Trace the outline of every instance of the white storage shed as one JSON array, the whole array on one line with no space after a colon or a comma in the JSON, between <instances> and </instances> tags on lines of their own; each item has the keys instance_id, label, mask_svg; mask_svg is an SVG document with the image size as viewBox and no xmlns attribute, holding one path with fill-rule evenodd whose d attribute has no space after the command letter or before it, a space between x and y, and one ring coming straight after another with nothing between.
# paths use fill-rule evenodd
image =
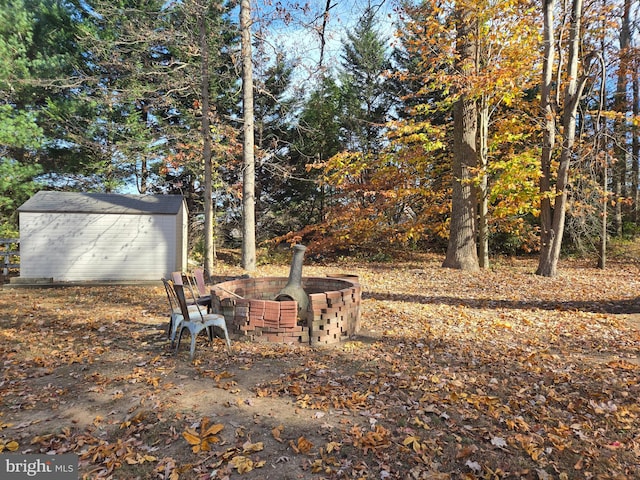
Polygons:
<instances>
[{"instance_id":1,"label":"white storage shed","mask_svg":"<svg viewBox=\"0 0 640 480\"><path fill-rule=\"evenodd\" d=\"M187 210L183 197L179 195L138 195L104 194L39 191L19 208L20 236L20 280L85 281L159 280L174 271L185 271L187 262Z\"/></svg>"}]
</instances>

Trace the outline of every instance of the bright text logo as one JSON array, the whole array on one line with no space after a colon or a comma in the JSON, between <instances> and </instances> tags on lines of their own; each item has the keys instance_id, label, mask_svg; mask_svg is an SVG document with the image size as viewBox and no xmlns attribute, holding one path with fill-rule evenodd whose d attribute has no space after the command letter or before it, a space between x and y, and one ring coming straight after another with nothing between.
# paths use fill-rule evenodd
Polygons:
<instances>
[{"instance_id":1,"label":"bright text logo","mask_svg":"<svg viewBox=\"0 0 640 480\"><path fill-rule=\"evenodd\" d=\"M78 459L77 455L69 454L48 456L50 455L30 455L9 454L5 455L0 455L0 478L8 480L42 479L51 480L73 480L77 479Z\"/></svg>"}]
</instances>

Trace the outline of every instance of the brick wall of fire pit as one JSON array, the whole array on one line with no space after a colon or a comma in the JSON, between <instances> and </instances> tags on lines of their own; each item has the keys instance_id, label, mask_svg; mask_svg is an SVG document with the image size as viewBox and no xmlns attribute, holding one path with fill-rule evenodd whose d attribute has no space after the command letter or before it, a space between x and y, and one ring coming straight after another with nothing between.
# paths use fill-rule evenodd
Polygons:
<instances>
[{"instance_id":1,"label":"brick wall of fire pit","mask_svg":"<svg viewBox=\"0 0 640 480\"><path fill-rule=\"evenodd\" d=\"M303 278L302 285L309 298L309 305L305 320L298 319L297 301L277 301L273 300L287 283L287 278L273 277L238 279L214 285L212 289L212 306L215 311L224 315L229 329L232 333L248 336L252 341L295 343L305 343L313 345L334 344L346 339L359 330L361 291L357 276L341 275L333 277L313 277Z\"/></svg>"}]
</instances>

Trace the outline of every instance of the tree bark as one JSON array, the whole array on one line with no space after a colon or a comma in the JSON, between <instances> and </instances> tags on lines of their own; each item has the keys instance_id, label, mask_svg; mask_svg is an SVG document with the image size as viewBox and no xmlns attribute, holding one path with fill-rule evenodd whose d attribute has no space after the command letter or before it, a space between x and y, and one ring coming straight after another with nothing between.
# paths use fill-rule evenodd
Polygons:
<instances>
[{"instance_id":1,"label":"tree bark","mask_svg":"<svg viewBox=\"0 0 640 480\"><path fill-rule=\"evenodd\" d=\"M140 176L139 194L146 194L148 190L149 172L146 157L143 157L141 161Z\"/></svg>"},{"instance_id":2,"label":"tree bark","mask_svg":"<svg viewBox=\"0 0 640 480\"><path fill-rule=\"evenodd\" d=\"M569 169L575 141L577 108L585 81L584 77L579 83L578 78L579 52L581 28L582 0L573 0L571 14L572 18L570 35L569 48L567 84L564 97L563 128L563 141L557 176L550 240L545 256L541 254L537 274L549 277L557 276L557 265L560 257L568 199L567 190L569 182Z\"/></svg>"},{"instance_id":3,"label":"tree bark","mask_svg":"<svg viewBox=\"0 0 640 480\"><path fill-rule=\"evenodd\" d=\"M488 213L488 144L489 114L489 105L486 98L482 97L479 111L479 142L480 176L480 182L478 191L479 197L478 236L479 264L482 269L489 269L489 236Z\"/></svg>"},{"instance_id":4,"label":"tree bark","mask_svg":"<svg viewBox=\"0 0 640 480\"><path fill-rule=\"evenodd\" d=\"M606 123L603 118L603 113L606 107L606 82L601 81L600 86L598 110L594 123L596 128L595 133L596 138L595 149L595 161L602 160L602 199L600 233L600 240L598 254L598 268L605 269L607 261L607 233L608 211L608 157L606 137ZM600 61L601 79L607 78L606 65L604 58L606 53L604 47L598 56Z\"/></svg>"},{"instance_id":5,"label":"tree bark","mask_svg":"<svg viewBox=\"0 0 640 480\"><path fill-rule=\"evenodd\" d=\"M640 187L639 183L640 171L640 140L638 136L640 133L637 127L633 125L632 130L632 185L634 212L634 221L637 225L640 221ZM638 78L639 73L637 66L634 61L632 88L633 90L633 107L632 109L634 118L639 118L640 114L640 82Z\"/></svg>"},{"instance_id":6,"label":"tree bark","mask_svg":"<svg viewBox=\"0 0 640 480\"><path fill-rule=\"evenodd\" d=\"M450 233L446 257L443 263L443 267L454 268L469 271L478 271L479 267L476 244L477 226L477 197L476 188L471 181L477 162L476 140L477 130L477 106L475 101L463 92L454 105L454 140L452 204L450 226ZM456 13L457 31L457 53L459 54L458 67L462 72L468 71L475 61L475 43L471 38L472 29L469 10L459 6Z\"/></svg>"},{"instance_id":7,"label":"tree bark","mask_svg":"<svg viewBox=\"0 0 640 480\"><path fill-rule=\"evenodd\" d=\"M608 160L606 152L603 162L602 178L603 188L603 195L601 217L601 227L599 248L598 255L598 263L597 265L599 269L605 269L607 260L607 244L608 200L607 190L608 178Z\"/></svg>"},{"instance_id":8,"label":"tree bark","mask_svg":"<svg viewBox=\"0 0 640 480\"><path fill-rule=\"evenodd\" d=\"M543 119L543 139L541 163L541 176L539 182L541 197L541 205L540 222L541 226L540 237L540 265L550 263L551 245L553 237L552 224L551 191L551 163L552 155L555 145L556 113L556 107L553 94L553 69L555 56L554 35L554 12L555 0L544 0L543 6L544 22L543 34L544 38L544 59L542 76L541 99L541 112Z\"/></svg>"},{"instance_id":9,"label":"tree bark","mask_svg":"<svg viewBox=\"0 0 640 480\"><path fill-rule=\"evenodd\" d=\"M623 236L623 225L624 221L623 200L627 195L627 175L626 120L616 120L614 124L616 141L614 150L616 160L614 164L615 200L615 230L618 237ZM619 39L619 65L613 109L623 116L628 110L627 92L628 88L627 76L629 71L630 48L631 44L630 20L631 0L625 0Z\"/></svg>"},{"instance_id":10,"label":"tree bark","mask_svg":"<svg viewBox=\"0 0 640 480\"><path fill-rule=\"evenodd\" d=\"M254 142L253 70L251 39L251 13L249 0L241 0L240 9L241 44L242 70L243 106L243 195L242 203L243 207L243 221L242 230L243 234L242 249L242 267L248 271L254 271L256 267L255 211L255 167Z\"/></svg>"},{"instance_id":11,"label":"tree bark","mask_svg":"<svg viewBox=\"0 0 640 480\"><path fill-rule=\"evenodd\" d=\"M204 266L205 278L210 279L213 272L214 248L213 244L214 240L213 235L214 230L213 225L212 186L212 165L211 158L212 154L210 125L209 120L209 54L206 30L206 9L200 12L199 32L201 51L201 107L202 111L201 126L201 132L203 140L204 184Z\"/></svg>"}]
</instances>

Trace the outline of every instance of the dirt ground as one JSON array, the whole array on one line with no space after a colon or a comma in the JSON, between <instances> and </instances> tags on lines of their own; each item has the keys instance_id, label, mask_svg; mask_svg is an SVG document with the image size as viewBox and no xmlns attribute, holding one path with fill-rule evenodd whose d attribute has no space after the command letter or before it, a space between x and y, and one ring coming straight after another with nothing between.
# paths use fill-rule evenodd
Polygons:
<instances>
[{"instance_id":1,"label":"dirt ground","mask_svg":"<svg viewBox=\"0 0 640 480\"><path fill-rule=\"evenodd\" d=\"M0 290L0 453L78 453L81 478L146 479L286 479L609 478L640 478L640 306L638 264L619 262L602 272L579 262L562 262L558 279L533 276L535 260L501 258L491 270L472 274L440 268L441 257L425 255L393 264L345 263L303 267L305 277L341 272L358 275L363 289L361 333L338 346L319 348L252 343L236 338L228 355L220 338L208 345L205 334L199 337L195 360L189 361L187 341L175 356L166 336L168 306L162 286L133 286L6 289ZM259 267L256 276L288 276L288 265ZM240 268L219 263L220 279L244 274Z\"/></svg>"}]
</instances>

